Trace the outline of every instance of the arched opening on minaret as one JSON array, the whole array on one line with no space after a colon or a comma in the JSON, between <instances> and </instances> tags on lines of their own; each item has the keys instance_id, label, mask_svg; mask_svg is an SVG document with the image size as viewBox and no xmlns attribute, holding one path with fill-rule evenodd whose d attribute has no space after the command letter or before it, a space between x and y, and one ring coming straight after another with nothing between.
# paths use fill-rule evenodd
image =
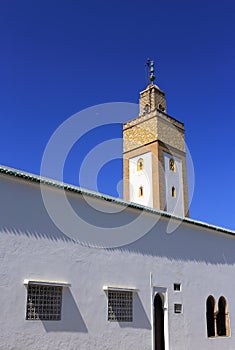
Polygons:
<instances>
[{"instance_id":1,"label":"arched opening on minaret","mask_svg":"<svg viewBox=\"0 0 235 350\"><path fill-rule=\"evenodd\" d=\"M143 158L139 158L137 164L137 171L139 171L143 170L144 166L144 162Z\"/></svg>"},{"instance_id":2,"label":"arched opening on minaret","mask_svg":"<svg viewBox=\"0 0 235 350\"><path fill-rule=\"evenodd\" d=\"M143 197L144 192L143 191L143 186L140 186L139 189L139 197Z\"/></svg>"},{"instance_id":3,"label":"arched opening on minaret","mask_svg":"<svg viewBox=\"0 0 235 350\"><path fill-rule=\"evenodd\" d=\"M169 169L174 172L176 171L176 167L175 162L173 158L170 158L169 163Z\"/></svg>"}]
</instances>

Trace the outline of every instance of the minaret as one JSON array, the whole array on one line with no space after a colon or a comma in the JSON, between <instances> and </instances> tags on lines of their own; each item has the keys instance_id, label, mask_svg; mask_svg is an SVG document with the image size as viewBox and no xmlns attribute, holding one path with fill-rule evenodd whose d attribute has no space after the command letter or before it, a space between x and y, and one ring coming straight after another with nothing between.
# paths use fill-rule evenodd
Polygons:
<instances>
[{"instance_id":1,"label":"minaret","mask_svg":"<svg viewBox=\"0 0 235 350\"><path fill-rule=\"evenodd\" d=\"M148 85L144 91L140 92L139 108L139 116L123 125L123 139L124 143L123 147L124 177L124 199L129 201L169 212L182 217L188 216L188 195L186 169L186 150L184 138L184 124L170 116L166 112L166 101L165 94L154 82L155 78L154 73L154 62L149 60L147 61L148 72Z\"/></svg>"}]
</instances>

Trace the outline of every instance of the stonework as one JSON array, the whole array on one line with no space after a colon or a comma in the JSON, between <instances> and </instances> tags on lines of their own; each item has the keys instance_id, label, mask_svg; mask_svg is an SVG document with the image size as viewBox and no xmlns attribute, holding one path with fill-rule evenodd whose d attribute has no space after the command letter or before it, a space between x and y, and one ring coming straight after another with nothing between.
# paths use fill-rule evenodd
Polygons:
<instances>
[{"instance_id":1,"label":"stonework","mask_svg":"<svg viewBox=\"0 0 235 350\"><path fill-rule=\"evenodd\" d=\"M164 143L181 151L185 152L184 132L184 128L183 124L178 122L174 119L158 111L154 113L150 113L147 115L139 117L123 125L123 129L124 147L123 151L127 152L144 145L152 142L158 140Z\"/></svg>"},{"instance_id":2,"label":"stonework","mask_svg":"<svg viewBox=\"0 0 235 350\"><path fill-rule=\"evenodd\" d=\"M184 124L173 118L165 113L166 105L165 94L156 85L150 84L145 90L140 93L140 113L138 117L128 122L123 125L123 144L124 180L124 199L129 200L129 183L130 179L129 174L129 160L132 158L150 151L152 154L152 175L153 207L162 210L166 210L166 191L163 151L181 160L182 164L183 191L184 211L184 215L188 217L188 197L186 167L186 150L184 136Z\"/></svg>"},{"instance_id":3,"label":"stonework","mask_svg":"<svg viewBox=\"0 0 235 350\"><path fill-rule=\"evenodd\" d=\"M155 85L151 84L145 90L140 93L140 99L139 103L140 107L140 115L145 114L145 107L147 106L149 107L149 111L153 111L154 110L159 109L162 111L166 111L166 104L165 93L159 89L159 87Z\"/></svg>"}]
</instances>

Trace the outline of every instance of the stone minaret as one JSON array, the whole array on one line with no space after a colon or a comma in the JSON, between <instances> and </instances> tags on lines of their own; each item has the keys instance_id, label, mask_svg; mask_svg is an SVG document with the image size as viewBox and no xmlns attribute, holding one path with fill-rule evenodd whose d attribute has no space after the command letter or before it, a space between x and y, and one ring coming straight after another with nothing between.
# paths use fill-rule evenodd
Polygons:
<instances>
[{"instance_id":1,"label":"stone minaret","mask_svg":"<svg viewBox=\"0 0 235 350\"><path fill-rule=\"evenodd\" d=\"M154 84L154 69L153 62L148 61L149 73L149 83L146 89L140 93L140 97L139 104L140 108L138 117L128 122L123 125L123 137L124 143L123 147L124 177L124 199L136 203L162 210L181 216L188 216L188 195L186 169L186 151L184 137L184 124L173 118L166 113L166 102L165 93L158 86Z\"/></svg>"}]
</instances>

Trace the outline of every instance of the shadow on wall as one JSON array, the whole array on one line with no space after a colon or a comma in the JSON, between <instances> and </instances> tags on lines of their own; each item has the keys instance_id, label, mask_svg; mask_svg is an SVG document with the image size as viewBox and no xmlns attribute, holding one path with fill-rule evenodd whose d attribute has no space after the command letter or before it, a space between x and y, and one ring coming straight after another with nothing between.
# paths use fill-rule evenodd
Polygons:
<instances>
[{"instance_id":1,"label":"shadow on wall","mask_svg":"<svg viewBox=\"0 0 235 350\"><path fill-rule=\"evenodd\" d=\"M0 204L1 219L0 224L0 230L8 234L21 235L25 235L29 237L33 237L39 239L48 239L54 241L74 242L59 230L54 224L47 212L44 206L41 195L39 184L31 184L24 181L18 181L14 180L8 181L2 178L0 180L0 191L2 200ZM61 208L61 216L63 212ZM55 200L57 200L56 196Z\"/></svg>"},{"instance_id":2,"label":"shadow on wall","mask_svg":"<svg viewBox=\"0 0 235 350\"><path fill-rule=\"evenodd\" d=\"M69 288L64 288L63 294L62 311L62 316L60 321L42 321L42 323L47 333L48 332L73 332L88 333L88 330L80 312Z\"/></svg>"},{"instance_id":3,"label":"shadow on wall","mask_svg":"<svg viewBox=\"0 0 235 350\"><path fill-rule=\"evenodd\" d=\"M140 222L134 225L129 226L133 228L127 232L130 234L138 232L139 239L132 243L118 248L112 248L106 250L120 250L126 252L132 252L143 255L147 255L161 257L165 257L171 260L188 261L201 261L214 264L235 264L234 244L235 236L219 233L214 230L209 229L192 224L182 223L171 234L167 233L168 229L169 219L161 217L161 215L156 213L144 213L141 209L125 208L120 212L115 214L103 213L101 209L111 208L114 204L105 201L91 198L96 203L97 209L90 209L82 196L75 193L68 194L70 203L74 211L87 223L87 227L83 230L67 219L69 226L67 233L70 228L76 231L80 229L79 233L85 238L91 224L100 227L110 227L109 234L112 235L112 227L118 227L124 236L127 234L126 225L135 221L142 213ZM29 184L24 180L19 181L5 177L0 179L0 191L1 195L0 210L1 215L0 222L0 231L8 234L23 235L40 239L44 238L53 241L76 242L61 232L55 225L48 214L44 206L41 195L39 184ZM66 217L63 204L61 200L61 190L49 187L48 190L51 196L52 202L57 213L63 222L66 221Z\"/></svg>"},{"instance_id":4,"label":"shadow on wall","mask_svg":"<svg viewBox=\"0 0 235 350\"><path fill-rule=\"evenodd\" d=\"M131 328L146 329L150 330L151 329L151 325L138 294L139 293L134 293L133 296L133 322L119 322L120 327L123 328Z\"/></svg>"},{"instance_id":5,"label":"shadow on wall","mask_svg":"<svg viewBox=\"0 0 235 350\"><path fill-rule=\"evenodd\" d=\"M231 265L235 264L235 256L234 252L235 236L215 232L217 231L186 224L181 224L173 233L167 233L167 226L169 221L163 218L157 222L153 228L139 239L134 242L122 247L107 249L108 250L118 250L124 252L133 252L137 254L160 257L164 257L171 260L204 262L210 264L222 264Z\"/></svg>"}]
</instances>

